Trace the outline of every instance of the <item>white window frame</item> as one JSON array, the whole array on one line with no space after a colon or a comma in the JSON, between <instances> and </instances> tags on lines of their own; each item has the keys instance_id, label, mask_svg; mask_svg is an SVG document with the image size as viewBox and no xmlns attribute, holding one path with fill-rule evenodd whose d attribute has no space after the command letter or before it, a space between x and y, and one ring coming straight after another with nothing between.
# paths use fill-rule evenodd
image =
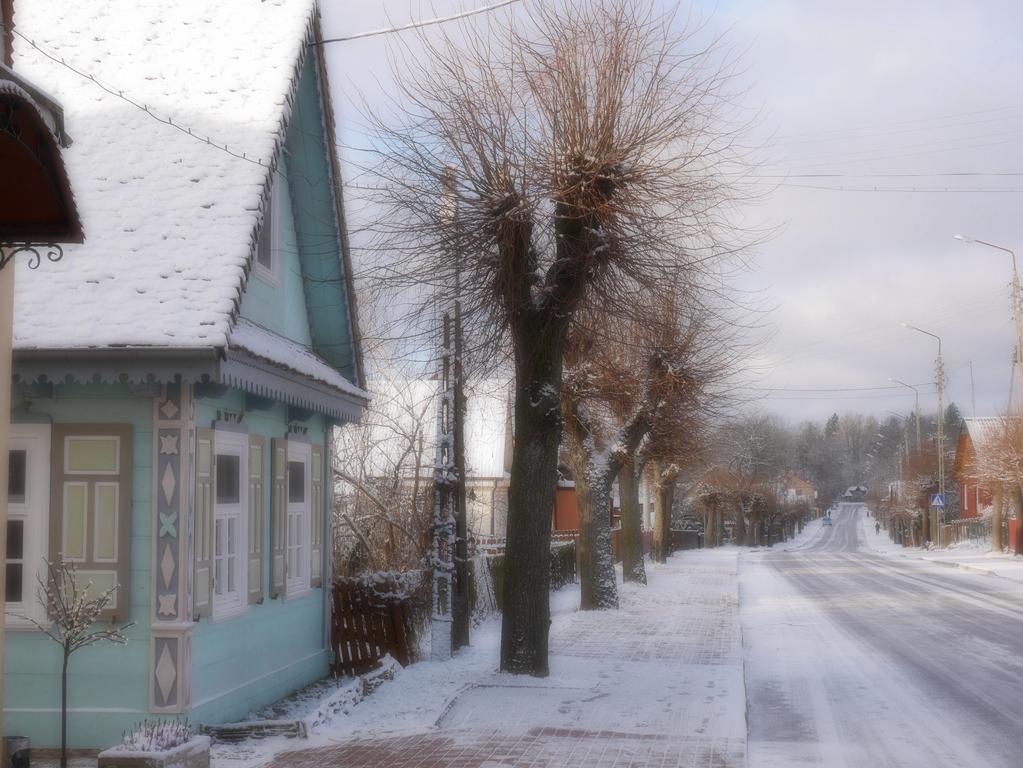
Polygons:
<instances>
[{"instance_id":1,"label":"white window frame","mask_svg":"<svg viewBox=\"0 0 1023 768\"><path fill-rule=\"evenodd\" d=\"M50 491L50 450L51 430L49 424L14 424L10 426L8 450L26 450L26 490L24 503L8 503L8 520L24 520L23 535L23 598L22 602L6 603L6 627L14 629L33 629L34 625L21 615L28 616L42 623L46 620L45 611L36 598L38 577L46 578L44 563L48 554Z\"/></svg>"},{"instance_id":2,"label":"white window frame","mask_svg":"<svg viewBox=\"0 0 1023 768\"><path fill-rule=\"evenodd\" d=\"M310 591L311 537L311 486L312 446L305 443L289 441L287 458L290 477L290 462L302 462L304 466L304 502L292 502L289 495L287 506L288 549L287 554L286 595L290 597ZM294 521L299 529L299 541L293 543L292 536ZM293 558L293 553L300 555Z\"/></svg>"},{"instance_id":3,"label":"white window frame","mask_svg":"<svg viewBox=\"0 0 1023 768\"><path fill-rule=\"evenodd\" d=\"M213 598L212 615L214 619L230 618L245 612L248 608L248 463L248 434L217 430L215 434L214 475L213 487L214 537L212 544ZM234 557L234 590L229 593L226 588L221 592L216 581L217 560L225 556L217 553L216 530L218 525L223 525L225 533L225 547L227 543L226 533L231 520L235 520L236 542ZM217 499L216 461L221 456L236 456L239 461L238 483L238 503L220 504ZM226 582L228 575L225 570L223 577Z\"/></svg>"},{"instance_id":4,"label":"white window frame","mask_svg":"<svg viewBox=\"0 0 1023 768\"><path fill-rule=\"evenodd\" d=\"M260 235L264 234L263 229L267 230L265 234L269 238L271 263L269 269L258 260L258 237L256 249L253 255L253 273L262 281L274 287L279 286L279 251L277 241L279 230L279 182L277 178L277 173L274 173L270 193L261 227Z\"/></svg>"}]
</instances>

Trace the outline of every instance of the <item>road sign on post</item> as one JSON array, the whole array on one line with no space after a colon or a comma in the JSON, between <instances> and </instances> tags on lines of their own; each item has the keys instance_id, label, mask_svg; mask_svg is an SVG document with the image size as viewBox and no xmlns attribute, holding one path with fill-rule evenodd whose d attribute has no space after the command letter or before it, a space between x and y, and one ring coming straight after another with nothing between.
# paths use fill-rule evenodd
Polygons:
<instances>
[{"instance_id":1,"label":"road sign on post","mask_svg":"<svg viewBox=\"0 0 1023 768\"><path fill-rule=\"evenodd\" d=\"M936 493L931 495L930 500L930 506L936 508L943 508L945 505L945 499L943 493Z\"/></svg>"}]
</instances>

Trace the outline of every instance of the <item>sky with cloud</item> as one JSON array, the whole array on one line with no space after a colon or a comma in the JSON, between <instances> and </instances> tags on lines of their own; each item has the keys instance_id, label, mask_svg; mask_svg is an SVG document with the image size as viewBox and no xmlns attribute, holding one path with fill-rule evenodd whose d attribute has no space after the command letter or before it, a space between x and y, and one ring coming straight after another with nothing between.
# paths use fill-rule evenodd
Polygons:
<instances>
[{"instance_id":1,"label":"sky with cloud","mask_svg":"<svg viewBox=\"0 0 1023 768\"><path fill-rule=\"evenodd\" d=\"M912 407L912 391L891 388L890 377L921 385L921 407L933 409L935 340L901 327L902 320L942 336L949 395L968 416L971 412L971 360L977 415L1005 410L1014 335L1009 296L1011 273L1009 254L952 239L956 231L1023 251L1023 45L1023 4L1006 0L938 1L723 0L695 4L694 12L741 53L742 106L757 118L748 138L758 162L754 184L763 196L745 215L776 230L756 251L751 269L739 278L739 287L772 309L764 320L772 332L748 362L758 406L794 420L825 417L833 411L905 412ZM369 140L361 124L360 104L384 104L393 87L387 35L327 46L344 156L349 158ZM473 1L323 0L325 36L354 34L485 5ZM347 196L355 229L365 215L351 168Z\"/></svg>"}]
</instances>

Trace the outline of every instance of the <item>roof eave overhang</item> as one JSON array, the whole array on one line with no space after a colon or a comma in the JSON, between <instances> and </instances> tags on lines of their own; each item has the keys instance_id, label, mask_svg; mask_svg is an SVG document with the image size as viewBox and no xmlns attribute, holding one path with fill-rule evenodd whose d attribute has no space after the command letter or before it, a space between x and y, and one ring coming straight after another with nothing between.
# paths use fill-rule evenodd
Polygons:
<instances>
[{"instance_id":1,"label":"roof eave overhang","mask_svg":"<svg viewBox=\"0 0 1023 768\"><path fill-rule=\"evenodd\" d=\"M367 400L312 378L281 367L249 353L243 349L232 349L227 351L220 366L219 382L251 393L323 414L340 422L355 422L359 420L368 404Z\"/></svg>"},{"instance_id":2,"label":"roof eave overhang","mask_svg":"<svg viewBox=\"0 0 1023 768\"><path fill-rule=\"evenodd\" d=\"M25 385L62 384L115 384L122 383L139 384L178 381L213 381L217 373L218 363L216 350L203 348L180 348L110 347L55 350L51 349L14 349L13 354L14 380Z\"/></svg>"},{"instance_id":3,"label":"roof eave overhang","mask_svg":"<svg viewBox=\"0 0 1023 768\"><path fill-rule=\"evenodd\" d=\"M339 422L354 422L359 420L368 403L366 399L282 367L239 349L224 351L214 348L151 348L128 347L118 348L53 350L25 349L14 351L14 378L16 383L26 387L69 384L157 384L176 381L224 385L323 414Z\"/></svg>"}]
</instances>

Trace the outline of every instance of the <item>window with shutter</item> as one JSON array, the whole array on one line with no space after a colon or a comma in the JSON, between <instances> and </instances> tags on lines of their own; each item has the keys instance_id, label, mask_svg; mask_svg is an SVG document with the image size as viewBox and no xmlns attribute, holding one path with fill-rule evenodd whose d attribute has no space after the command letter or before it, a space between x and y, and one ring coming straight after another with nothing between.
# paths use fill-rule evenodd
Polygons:
<instances>
[{"instance_id":1,"label":"window with shutter","mask_svg":"<svg viewBox=\"0 0 1023 768\"><path fill-rule=\"evenodd\" d=\"M49 557L54 560L62 556L75 562L78 580L84 585L91 582L93 593L119 585L107 615L118 620L127 620L129 612L132 434L131 424L57 424L52 427L51 450L51 500Z\"/></svg>"},{"instance_id":2,"label":"window with shutter","mask_svg":"<svg viewBox=\"0 0 1023 768\"><path fill-rule=\"evenodd\" d=\"M311 445L289 440L287 452L287 476L288 492L287 515L287 551L286 566L287 576L286 591L289 596L296 595L309 589L311 582L310 570L312 489L311 466Z\"/></svg>"},{"instance_id":3,"label":"window with shutter","mask_svg":"<svg viewBox=\"0 0 1023 768\"><path fill-rule=\"evenodd\" d=\"M249 526L248 479L249 435L224 431L215 433L214 469L213 558L213 614L220 618L241 612L248 604L248 530Z\"/></svg>"}]
</instances>

